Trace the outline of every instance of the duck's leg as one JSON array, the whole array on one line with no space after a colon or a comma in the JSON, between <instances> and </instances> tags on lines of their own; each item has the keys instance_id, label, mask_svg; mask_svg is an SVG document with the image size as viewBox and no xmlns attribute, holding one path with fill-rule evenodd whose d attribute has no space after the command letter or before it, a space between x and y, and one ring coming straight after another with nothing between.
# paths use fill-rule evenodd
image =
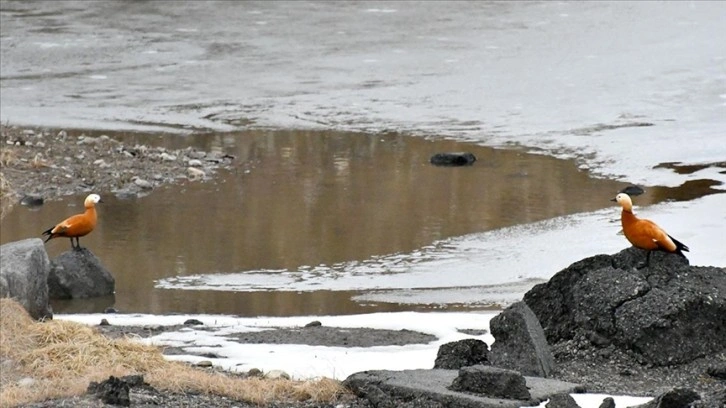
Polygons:
<instances>
[{"instance_id":1,"label":"duck's leg","mask_svg":"<svg viewBox=\"0 0 726 408\"><path fill-rule=\"evenodd\" d=\"M652 251L651 250L647 250L646 260L644 263L640 263L636 268L639 269L646 268L644 267L649 267L649 263L650 257Z\"/></svg>"}]
</instances>

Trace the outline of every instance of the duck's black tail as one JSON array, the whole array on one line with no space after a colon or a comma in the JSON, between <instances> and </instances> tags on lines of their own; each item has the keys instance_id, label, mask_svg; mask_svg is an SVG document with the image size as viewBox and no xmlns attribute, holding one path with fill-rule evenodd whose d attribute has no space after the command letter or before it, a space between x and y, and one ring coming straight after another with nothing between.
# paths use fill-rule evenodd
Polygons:
<instances>
[{"instance_id":1,"label":"duck's black tail","mask_svg":"<svg viewBox=\"0 0 726 408\"><path fill-rule=\"evenodd\" d=\"M49 240L53 238L52 231L54 228L55 227L51 227L51 228L43 232L42 235L46 235L49 237L43 242L48 242Z\"/></svg>"},{"instance_id":2,"label":"duck's black tail","mask_svg":"<svg viewBox=\"0 0 726 408\"><path fill-rule=\"evenodd\" d=\"M676 250L675 252L679 255L685 258L686 258L683 252L689 252L689 247L684 244L676 239L669 235L668 235L670 239L674 242L676 246Z\"/></svg>"}]
</instances>

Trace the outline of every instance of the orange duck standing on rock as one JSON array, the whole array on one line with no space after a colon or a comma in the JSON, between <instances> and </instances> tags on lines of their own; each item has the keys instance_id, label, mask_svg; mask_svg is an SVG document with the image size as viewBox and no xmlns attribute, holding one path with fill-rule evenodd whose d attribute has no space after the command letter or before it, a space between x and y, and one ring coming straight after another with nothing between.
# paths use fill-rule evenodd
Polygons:
<instances>
[{"instance_id":1,"label":"orange duck standing on rock","mask_svg":"<svg viewBox=\"0 0 726 408\"><path fill-rule=\"evenodd\" d=\"M45 242L58 237L68 237L71 241L72 248L76 250L81 249L80 245L79 238L86 235L95 229L97 221L97 215L95 207L96 203L102 202L100 196L96 194L89 194L84 201L85 213L74 215L68 218L49 229L43 232L43 235L49 235ZM74 245L74 237L76 241L76 245Z\"/></svg>"},{"instance_id":2,"label":"orange duck standing on rock","mask_svg":"<svg viewBox=\"0 0 726 408\"><path fill-rule=\"evenodd\" d=\"M619 193L615 198L611 200L616 202L622 207L621 220L624 235L633 246L643 249L647 251L646 262L638 267L641 268L649 265L650 254L652 250L659 250L677 254L682 257L686 258L682 251L689 251L688 247L679 241L669 235L655 223L649 220L636 217L633 212L633 207L631 198L626 193Z\"/></svg>"}]
</instances>

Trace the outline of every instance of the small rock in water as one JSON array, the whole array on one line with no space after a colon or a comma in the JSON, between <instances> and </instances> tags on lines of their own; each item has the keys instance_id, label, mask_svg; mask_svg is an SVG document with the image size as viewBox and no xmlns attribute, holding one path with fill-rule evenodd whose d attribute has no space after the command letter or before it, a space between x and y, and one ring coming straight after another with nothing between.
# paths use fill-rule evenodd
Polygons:
<instances>
[{"instance_id":1,"label":"small rock in water","mask_svg":"<svg viewBox=\"0 0 726 408\"><path fill-rule=\"evenodd\" d=\"M109 314L113 314L118 313L118 310L112 307L109 307L104 310L104 313Z\"/></svg>"},{"instance_id":2,"label":"small rock in water","mask_svg":"<svg viewBox=\"0 0 726 408\"><path fill-rule=\"evenodd\" d=\"M619 193L624 193L630 196L635 196L643 194L646 191L639 186L631 185L619 191Z\"/></svg>"},{"instance_id":3,"label":"small rock in water","mask_svg":"<svg viewBox=\"0 0 726 408\"><path fill-rule=\"evenodd\" d=\"M213 365L213 363L211 361L207 360L203 360L196 363L195 366L200 367L206 367L204 368L212 367Z\"/></svg>"},{"instance_id":4,"label":"small rock in water","mask_svg":"<svg viewBox=\"0 0 726 408\"><path fill-rule=\"evenodd\" d=\"M473 153L465 152L455 152L453 153L438 153L434 155L430 158L430 163L436 166L466 166L471 165L477 160Z\"/></svg>"},{"instance_id":5,"label":"small rock in water","mask_svg":"<svg viewBox=\"0 0 726 408\"><path fill-rule=\"evenodd\" d=\"M27 195L21 199L20 204L25 206L32 207L37 207L43 205L44 201L42 197Z\"/></svg>"},{"instance_id":6,"label":"small rock in water","mask_svg":"<svg viewBox=\"0 0 726 408\"><path fill-rule=\"evenodd\" d=\"M195 159L191 159L188 161L188 165L194 167L202 167L202 163L201 160Z\"/></svg>"},{"instance_id":7,"label":"small rock in water","mask_svg":"<svg viewBox=\"0 0 726 408\"><path fill-rule=\"evenodd\" d=\"M311 322L306 324L304 327L308 328L311 327L318 327L322 326L322 323L319 321L313 321Z\"/></svg>"},{"instance_id":8,"label":"small rock in water","mask_svg":"<svg viewBox=\"0 0 726 408\"><path fill-rule=\"evenodd\" d=\"M200 321L196 319L189 319L182 323L186 326L193 325L203 325L203 322Z\"/></svg>"},{"instance_id":9,"label":"small rock in water","mask_svg":"<svg viewBox=\"0 0 726 408\"><path fill-rule=\"evenodd\" d=\"M99 325L102 326L108 326L112 325L108 322L108 320L104 318L105 319L102 319Z\"/></svg>"}]
</instances>

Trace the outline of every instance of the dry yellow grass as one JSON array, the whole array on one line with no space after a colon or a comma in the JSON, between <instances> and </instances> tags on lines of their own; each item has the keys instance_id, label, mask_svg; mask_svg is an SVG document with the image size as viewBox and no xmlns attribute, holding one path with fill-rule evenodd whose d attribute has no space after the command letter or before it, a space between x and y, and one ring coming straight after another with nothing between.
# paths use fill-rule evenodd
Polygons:
<instances>
[{"instance_id":1,"label":"dry yellow grass","mask_svg":"<svg viewBox=\"0 0 726 408\"><path fill-rule=\"evenodd\" d=\"M158 389L179 392L193 392L213 394L260 404L272 401L333 401L345 391L338 381L327 379L300 381L234 377L217 372L201 371L183 363L167 361L158 348L140 343L129 338L109 339L90 327L73 322L63 321L37 322L31 319L21 305L11 299L0 299L0 401L3 406L12 406L35 401L83 394L90 381L101 381L111 375L118 376L133 374L143 374L146 381ZM23 386L20 380L28 376L36 381L32 387Z\"/></svg>"}]
</instances>

